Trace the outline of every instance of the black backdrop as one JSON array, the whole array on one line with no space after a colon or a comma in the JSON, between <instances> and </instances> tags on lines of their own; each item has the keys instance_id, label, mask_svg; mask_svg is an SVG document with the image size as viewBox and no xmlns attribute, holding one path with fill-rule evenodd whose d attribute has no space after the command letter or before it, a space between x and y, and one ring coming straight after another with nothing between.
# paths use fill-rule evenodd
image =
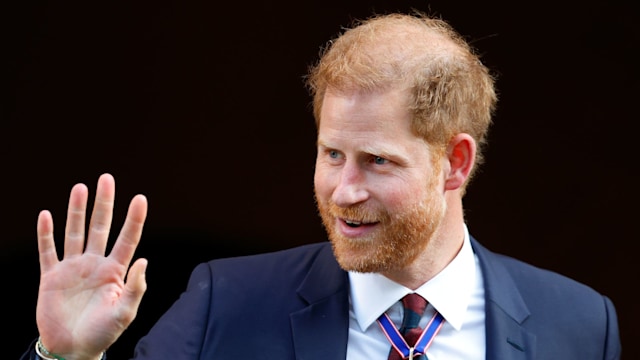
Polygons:
<instances>
[{"instance_id":1,"label":"black backdrop","mask_svg":"<svg viewBox=\"0 0 640 360\"><path fill-rule=\"evenodd\" d=\"M640 335L636 326L640 318L631 293L637 284L635 203L639 199L636 136L639 56L635 52L640 39L637 23L640 19L632 2L596 1L517 2L502 0L474 1L226 1L66 1L36 1L4 2L0 9L2 32L0 127L2 163L1 268L4 280L5 332L1 342L4 357L17 358L37 333L34 317L38 280L35 226L38 210L46 208L53 212L58 240L62 239L68 191L75 182L85 182L93 193L98 175L108 171L116 177L117 197L114 228L119 230L129 199L137 193L146 193L151 206L138 256L149 258L148 288L137 319L110 351L111 360L130 357L134 343L180 294L194 265L213 258L275 250L325 240L312 198L315 129L302 77L324 43L352 20L376 13L415 8L441 15L472 41L488 66L497 74L500 99L484 168L470 188L465 203L470 231L488 247L575 278L610 296L618 308L626 360L640 357L630 344Z\"/></svg>"}]
</instances>

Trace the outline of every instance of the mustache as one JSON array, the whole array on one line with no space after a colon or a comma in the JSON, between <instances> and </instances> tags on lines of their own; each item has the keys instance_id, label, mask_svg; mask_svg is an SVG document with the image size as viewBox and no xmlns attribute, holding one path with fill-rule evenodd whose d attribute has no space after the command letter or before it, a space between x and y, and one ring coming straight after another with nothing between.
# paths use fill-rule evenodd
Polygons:
<instances>
[{"instance_id":1,"label":"mustache","mask_svg":"<svg viewBox=\"0 0 640 360\"><path fill-rule=\"evenodd\" d=\"M373 209L362 204L353 205L348 207L341 207L330 201L325 205L326 211L324 211L334 217L354 221L365 223L383 222L389 219L390 216L385 210Z\"/></svg>"}]
</instances>

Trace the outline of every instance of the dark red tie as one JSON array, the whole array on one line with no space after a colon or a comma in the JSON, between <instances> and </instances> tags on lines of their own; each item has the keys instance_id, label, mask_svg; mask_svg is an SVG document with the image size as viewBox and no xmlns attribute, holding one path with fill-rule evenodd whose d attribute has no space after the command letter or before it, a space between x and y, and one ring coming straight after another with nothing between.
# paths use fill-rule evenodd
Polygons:
<instances>
[{"instance_id":1,"label":"dark red tie","mask_svg":"<svg viewBox=\"0 0 640 360\"><path fill-rule=\"evenodd\" d=\"M419 325L420 320L422 317L428 302L424 298L417 294L413 293L414 294L409 294L402 298L404 310L403 322L399 331L404 337L410 347L413 347L420 336L423 330ZM387 360L401 360L402 358L400 354L392 347ZM421 360L426 359L426 355L414 356L414 360Z\"/></svg>"}]
</instances>

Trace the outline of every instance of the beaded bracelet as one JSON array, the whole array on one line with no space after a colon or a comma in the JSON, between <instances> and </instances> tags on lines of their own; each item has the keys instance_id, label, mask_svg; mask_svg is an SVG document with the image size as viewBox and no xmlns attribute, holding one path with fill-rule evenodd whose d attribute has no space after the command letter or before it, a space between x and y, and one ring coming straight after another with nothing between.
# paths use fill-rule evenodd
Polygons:
<instances>
[{"instance_id":1,"label":"beaded bracelet","mask_svg":"<svg viewBox=\"0 0 640 360\"><path fill-rule=\"evenodd\" d=\"M67 360L61 356L58 355L50 352L43 344L41 340L41 337L39 337L35 345L35 351L38 356L44 360ZM100 359L104 359L105 357L105 353L103 352L100 357Z\"/></svg>"},{"instance_id":2,"label":"beaded bracelet","mask_svg":"<svg viewBox=\"0 0 640 360\"><path fill-rule=\"evenodd\" d=\"M52 353L48 351L44 345L42 344L41 337L39 337L37 341L35 346L35 350L38 356L45 360L65 360L64 358L58 355Z\"/></svg>"}]
</instances>

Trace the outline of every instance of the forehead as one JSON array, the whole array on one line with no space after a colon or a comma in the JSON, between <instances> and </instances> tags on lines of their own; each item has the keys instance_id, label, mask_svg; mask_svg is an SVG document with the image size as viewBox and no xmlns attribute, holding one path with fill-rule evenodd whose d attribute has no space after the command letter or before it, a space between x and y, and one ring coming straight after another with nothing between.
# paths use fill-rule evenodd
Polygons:
<instances>
[{"instance_id":1,"label":"forehead","mask_svg":"<svg viewBox=\"0 0 640 360\"><path fill-rule=\"evenodd\" d=\"M323 100L319 129L320 133L324 130L357 131L367 130L378 131L405 130L410 132L411 122L411 115L408 109L408 90L391 89L389 90L367 91L327 91Z\"/></svg>"},{"instance_id":2,"label":"forehead","mask_svg":"<svg viewBox=\"0 0 640 360\"><path fill-rule=\"evenodd\" d=\"M328 91L324 98L319 126L318 139L319 145L331 147L358 146L362 151L371 147L371 151L390 151L394 149L399 150L414 143L424 145L424 141L416 136L411 129L411 123L412 115L408 108L408 90L396 89L372 92L358 91L338 92Z\"/></svg>"}]
</instances>

